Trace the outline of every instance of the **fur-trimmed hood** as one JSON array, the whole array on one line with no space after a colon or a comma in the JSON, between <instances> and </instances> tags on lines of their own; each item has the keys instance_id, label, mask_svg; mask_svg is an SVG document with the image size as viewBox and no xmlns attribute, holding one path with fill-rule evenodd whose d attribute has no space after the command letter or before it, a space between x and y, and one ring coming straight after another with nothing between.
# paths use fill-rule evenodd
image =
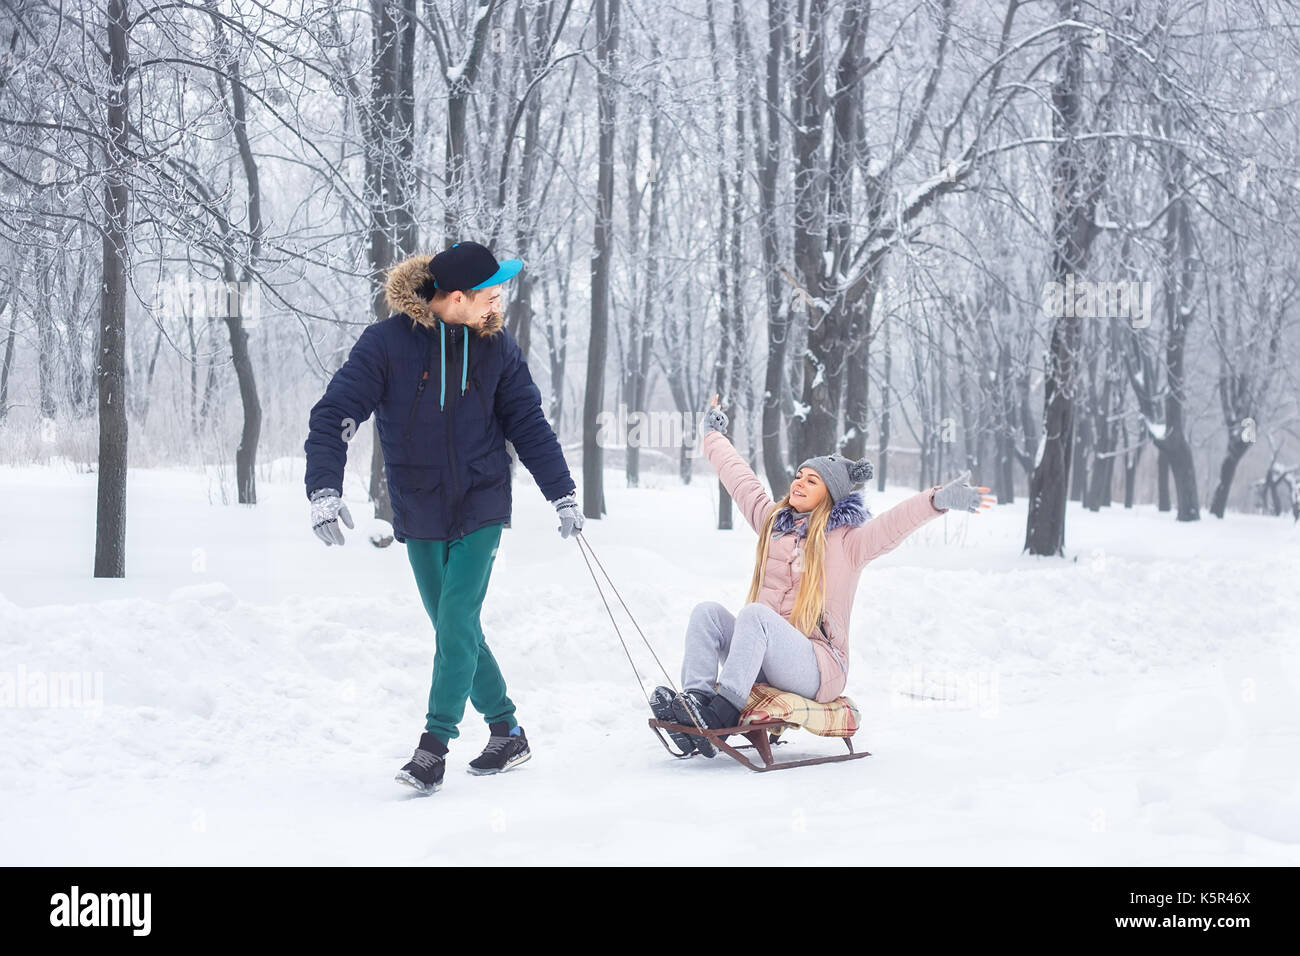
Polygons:
<instances>
[{"instance_id":1,"label":"fur-trimmed hood","mask_svg":"<svg viewBox=\"0 0 1300 956\"><path fill-rule=\"evenodd\" d=\"M387 305L395 312L406 314L417 324L436 330L440 320L430 311L428 300L420 296L416 290L428 277L428 265L434 256L421 254L409 257L393 266L388 272L385 287ZM472 329L479 337L486 338L498 334L503 326L503 317L499 314L493 314L481 329Z\"/></svg>"},{"instance_id":2,"label":"fur-trimmed hood","mask_svg":"<svg viewBox=\"0 0 1300 956\"><path fill-rule=\"evenodd\" d=\"M859 527L872 517L859 492L855 491L835 502L832 507L826 528L827 534L840 526ZM778 512L774 521L772 534L774 538L796 530L799 538L806 537L809 522L800 520L812 512L800 514L789 505Z\"/></svg>"},{"instance_id":3,"label":"fur-trimmed hood","mask_svg":"<svg viewBox=\"0 0 1300 956\"><path fill-rule=\"evenodd\" d=\"M429 278L428 265L433 257L429 255L417 255L405 259L390 269L385 284L386 300L390 308L409 317L414 326L420 325L438 333L439 346L440 408L445 408L446 369L445 365L447 324L431 311L428 300L417 290ZM480 339L491 339L503 330L503 318L500 313L493 313L480 329L465 325L467 330L473 330ZM467 331L462 356L460 394L464 394L467 388L470 339ZM457 327L452 325L453 343Z\"/></svg>"}]
</instances>

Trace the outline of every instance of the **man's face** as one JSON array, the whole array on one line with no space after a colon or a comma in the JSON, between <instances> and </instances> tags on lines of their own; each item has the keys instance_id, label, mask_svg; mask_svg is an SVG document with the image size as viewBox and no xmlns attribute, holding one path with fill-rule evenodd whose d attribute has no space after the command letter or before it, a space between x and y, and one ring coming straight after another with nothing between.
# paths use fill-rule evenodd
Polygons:
<instances>
[{"instance_id":1,"label":"man's face","mask_svg":"<svg viewBox=\"0 0 1300 956\"><path fill-rule=\"evenodd\" d=\"M502 284L465 293L456 293L452 296L453 302L452 314L448 318L455 322L477 328L482 328L489 316L502 311L503 293Z\"/></svg>"}]
</instances>

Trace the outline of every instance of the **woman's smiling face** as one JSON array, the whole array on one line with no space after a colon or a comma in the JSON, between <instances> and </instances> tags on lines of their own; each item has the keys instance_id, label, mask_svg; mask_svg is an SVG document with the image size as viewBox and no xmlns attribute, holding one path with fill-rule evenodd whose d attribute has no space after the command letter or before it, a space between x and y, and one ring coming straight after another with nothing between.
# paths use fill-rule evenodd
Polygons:
<instances>
[{"instance_id":1,"label":"woman's smiling face","mask_svg":"<svg viewBox=\"0 0 1300 956\"><path fill-rule=\"evenodd\" d=\"M790 487L790 506L801 513L809 512L820 504L828 495L827 489L818 472L810 467L805 466L799 470Z\"/></svg>"}]
</instances>

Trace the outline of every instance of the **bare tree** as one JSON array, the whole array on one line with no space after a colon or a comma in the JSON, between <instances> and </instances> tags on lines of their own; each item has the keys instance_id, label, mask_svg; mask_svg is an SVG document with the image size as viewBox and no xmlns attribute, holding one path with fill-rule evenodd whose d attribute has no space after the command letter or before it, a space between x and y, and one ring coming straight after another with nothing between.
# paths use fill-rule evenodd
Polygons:
<instances>
[{"instance_id":1,"label":"bare tree","mask_svg":"<svg viewBox=\"0 0 1300 956\"><path fill-rule=\"evenodd\" d=\"M598 518L604 513L603 474L603 451L598 442L598 416L604 400L604 376L608 342L613 239L614 142L617 111L617 65L620 0L596 0L597 59L598 65L599 156L598 163L597 206L591 265L592 304L583 421L583 508L585 517Z\"/></svg>"},{"instance_id":2,"label":"bare tree","mask_svg":"<svg viewBox=\"0 0 1300 956\"><path fill-rule=\"evenodd\" d=\"M1057 76L1052 89L1052 128L1054 140L1052 170L1054 205L1051 276L1064 287L1071 276L1085 273L1095 232L1094 213L1103 180L1102 165L1091 153L1084 135L1089 128L1084 111L1085 82L1083 52L1084 30L1071 27L1061 50ZM1035 555L1063 555L1066 507L1075 417L1075 390L1082 318L1071 308L1053 321L1048 354L1044 396L1044 427L1030 484L1025 549ZM1058 16L1065 21L1076 21L1080 12L1078 0L1058 0Z\"/></svg>"},{"instance_id":3,"label":"bare tree","mask_svg":"<svg viewBox=\"0 0 1300 956\"><path fill-rule=\"evenodd\" d=\"M128 429L126 410L125 366L129 196L124 166L131 160L128 154L126 104L128 68L128 0L108 0L106 23L108 59L108 82L104 87L104 106L108 130L103 142L105 167L103 202L102 251L103 270L99 351L96 371L99 393L99 437L96 535L94 577L125 577L126 496Z\"/></svg>"}]
</instances>

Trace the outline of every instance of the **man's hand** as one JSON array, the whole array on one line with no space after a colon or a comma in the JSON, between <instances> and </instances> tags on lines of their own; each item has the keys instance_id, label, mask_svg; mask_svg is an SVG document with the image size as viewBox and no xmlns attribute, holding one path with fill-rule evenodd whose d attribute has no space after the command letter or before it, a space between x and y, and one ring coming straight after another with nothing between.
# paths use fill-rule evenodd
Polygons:
<instances>
[{"instance_id":1,"label":"man's hand","mask_svg":"<svg viewBox=\"0 0 1300 956\"><path fill-rule=\"evenodd\" d=\"M968 484L971 472L967 470L936 490L932 497L932 503L937 509L944 510L952 509L976 513L986 509L995 503L995 498L982 494L991 490L987 487L975 487Z\"/></svg>"},{"instance_id":2,"label":"man's hand","mask_svg":"<svg viewBox=\"0 0 1300 956\"><path fill-rule=\"evenodd\" d=\"M571 534L581 531L584 523L584 519L573 492L552 502L561 521L560 525L557 529L563 538L568 538Z\"/></svg>"},{"instance_id":3,"label":"man's hand","mask_svg":"<svg viewBox=\"0 0 1300 956\"><path fill-rule=\"evenodd\" d=\"M344 539L338 526L337 518L341 517L348 528L353 530L354 524L346 505L342 502L340 490L329 488L323 488L315 491L310 495L312 528L316 534L327 546L335 544L344 545Z\"/></svg>"}]
</instances>

